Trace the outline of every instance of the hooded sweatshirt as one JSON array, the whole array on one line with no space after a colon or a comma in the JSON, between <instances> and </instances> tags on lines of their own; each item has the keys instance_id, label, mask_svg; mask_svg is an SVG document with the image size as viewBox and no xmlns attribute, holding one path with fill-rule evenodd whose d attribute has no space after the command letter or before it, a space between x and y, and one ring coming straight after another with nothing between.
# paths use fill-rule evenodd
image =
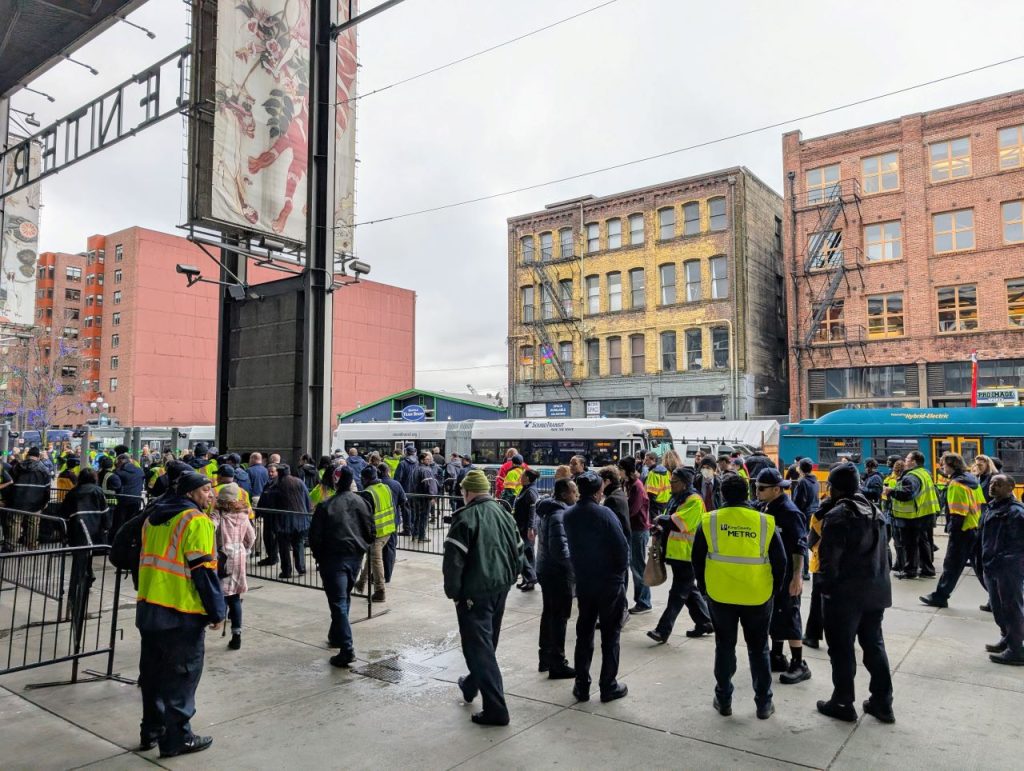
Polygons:
<instances>
[{"instance_id":1,"label":"hooded sweatshirt","mask_svg":"<svg viewBox=\"0 0 1024 771\"><path fill-rule=\"evenodd\" d=\"M847 603L865 610L880 610L892 606L888 544L885 520L879 509L858 492L850 497L837 499L823 518L820 543L818 548L819 566L816 581L821 583L822 593L826 601Z\"/></svg>"}]
</instances>

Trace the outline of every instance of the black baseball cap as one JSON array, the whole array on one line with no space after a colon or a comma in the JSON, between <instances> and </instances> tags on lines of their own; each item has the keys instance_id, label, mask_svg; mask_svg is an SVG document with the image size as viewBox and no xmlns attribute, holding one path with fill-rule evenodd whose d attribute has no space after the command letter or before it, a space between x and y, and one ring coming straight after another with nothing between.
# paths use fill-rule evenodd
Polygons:
<instances>
[{"instance_id":1,"label":"black baseball cap","mask_svg":"<svg viewBox=\"0 0 1024 771\"><path fill-rule=\"evenodd\" d=\"M778 470L773 468L767 468L760 471L756 478L756 484L760 487L771 487L776 486L784 489L789 488L791 484L789 480L786 480Z\"/></svg>"}]
</instances>

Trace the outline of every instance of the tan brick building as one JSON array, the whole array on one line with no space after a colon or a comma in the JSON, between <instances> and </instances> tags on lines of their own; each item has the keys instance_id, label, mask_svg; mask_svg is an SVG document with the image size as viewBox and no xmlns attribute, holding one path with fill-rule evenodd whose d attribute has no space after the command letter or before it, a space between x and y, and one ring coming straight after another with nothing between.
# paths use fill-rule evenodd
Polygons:
<instances>
[{"instance_id":1,"label":"tan brick building","mask_svg":"<svg viewBox=\"0 0 1024 771\"><path fill-rule=\"evenodd\" d=\"M734 168L599 198L591 196L550 205L544 210L508 219L510 415L533 417L639 417L651 419L736 418L759 414L779 414L787 409L782 251L782 202L777 194L743 167Z\"/></svg>"},{"instance_id":2,"label":"tan brick building","mask_svg":"<svg viewBox=\"0 0 1024 771\"><path fill-rule=\"evenodd\" d=\"M840 407L935 407L968 405L970 397L970 355L975 350L980 360L980 387L1018 388L1024 397L1024 90L805 140L797 130L783 136L784 169L787 176L785 227L789 337L793 351L790 379L792 419L815 417Z\"/></svg>"}]
</instances>

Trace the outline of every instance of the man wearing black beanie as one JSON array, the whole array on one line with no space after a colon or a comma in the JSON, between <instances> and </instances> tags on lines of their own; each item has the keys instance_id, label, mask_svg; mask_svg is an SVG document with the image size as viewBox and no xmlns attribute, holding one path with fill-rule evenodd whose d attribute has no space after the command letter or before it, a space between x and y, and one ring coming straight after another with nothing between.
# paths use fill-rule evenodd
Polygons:
<instances>
[{"instance_id":1,"label":"man wearing black beanie","mask_svg":"<svg viewBox=\"0 0 1024 771\"><path fill-rule=\"evenodd\" d=\"M829 476L830 493L833 505L824 517L819 548L819 566L818 579L822 585L824 633L832 666L833 693L829 701L817 701L817 711L836 719L851 722L857 721L854 685L856 666L854 640L859 640L863 653L863 661L870 674L870 699L863 702L863 711L886 723L893 723L895 719L892 709L893 687L882 631L883 610L892 605L889 562L885 521L879 509L866 499L859 490L860 480L856 467L848 462L832 467Z\"/></svg>"}]
</instances>

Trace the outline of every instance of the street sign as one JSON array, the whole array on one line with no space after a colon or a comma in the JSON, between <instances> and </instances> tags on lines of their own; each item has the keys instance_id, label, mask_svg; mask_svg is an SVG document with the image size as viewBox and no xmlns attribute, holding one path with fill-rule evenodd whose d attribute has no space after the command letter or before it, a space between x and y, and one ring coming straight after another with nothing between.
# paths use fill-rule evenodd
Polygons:
<instances>
[{"instance_id":1,"label":"street sign","mask_svg":"<svg viewBox=\"0 0 1024 771\"><path fill-rule=\"evenodd\" d=\"M599 401L586 401L586 417L600 417L601 413Z\"/></svg>"},{"instance_id":2,"label":"street sign","mask_svg":"<svg viewBox=\"0 0 1024 771\"><path fill-rule=\"evenodd\" d=\"M991 388L987 389L979 389L977 396L977 404L980 406L984 405L991 406L1017 406L1019 403L1019 393L1020 389L1014 388Z\"/></svg>"}]
</instances>

